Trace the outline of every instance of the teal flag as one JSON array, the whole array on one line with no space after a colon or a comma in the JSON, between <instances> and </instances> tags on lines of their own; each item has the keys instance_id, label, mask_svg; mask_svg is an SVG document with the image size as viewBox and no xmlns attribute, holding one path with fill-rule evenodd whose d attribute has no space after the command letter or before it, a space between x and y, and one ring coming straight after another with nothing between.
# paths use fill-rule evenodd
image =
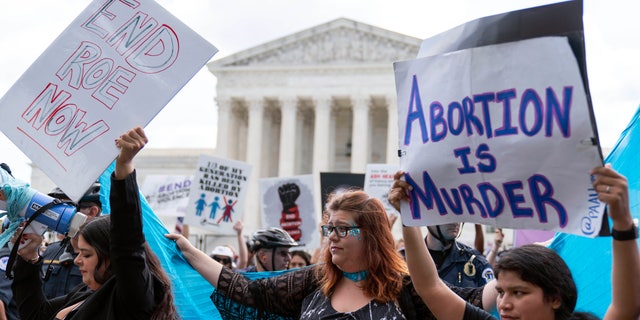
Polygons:
<instances>
[{"instance_id":1,"label":"teal flag","mask_svg":"<svg viewBox=\"0 0 640 320\"><path fill-rule=\"evenodd\" d=\"M585 311L594 313L602 319L611 301L611 277L612 241L611 237L598 237L594 239L559 233L554 238L550 247L558 252L566 262L571 270L578 289L578 298L576 311ZM613 168L628 179L630 207L633 218L640 218L638 207L640 203L640 168L638 164L638 155L640 155L640 108L639 108L621 135L613 149L607 157L604 163L610 163Z\"/></svg>"},{"instance_id":2,"label":"teal flag","mask_svg":"<svg viewBox=\"0 0 640 320\"><path fill-rule=\"evenodd\" d=\"M161 221L154 213L142 194L140 194L143 220L143 229L147 242L158 257L171 280L176 307L183 320L222 319L210 299L214 288L191 267L178 249L174 242L165 238L164 234L169 233ZM101 190L101 198L103 206L103 212L110 213L109 199L110 183L110 177L115 168L115 162L100 176Z\"/></svg>"},{"instance_id":3,"label":"teal flag","mask_svg":"<svg viewBox=\"0 0 640 320\"><path fill-rule=\"evenodd\" d=\"M186 260L174 242L163 236L169 232L161 221L152 210L144 196L140 192L143 222L143 230L146 240L161 262L163 267L171 279L176 308L183 320L223 319L210 298L216 289L204 279ZM111 183L110 177L115 168L115 161L99 178L101 185L100 195L103 208L103 214L111 213L109 202L109 195ZM245 274L251 279L265 278L281 274L290 270L271 272L255 272ZM276 315L269 319L280 319ZM235 304L228 300L227 305Z\"/></svg>"}]
</instances>

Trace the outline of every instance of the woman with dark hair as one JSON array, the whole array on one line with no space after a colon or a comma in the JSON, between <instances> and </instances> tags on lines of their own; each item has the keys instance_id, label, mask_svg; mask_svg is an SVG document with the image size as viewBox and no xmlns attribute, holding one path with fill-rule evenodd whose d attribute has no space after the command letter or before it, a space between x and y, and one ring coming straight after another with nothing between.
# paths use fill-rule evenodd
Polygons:
<instances>
[{"instance_id":1,"label":"woman with dark hair","mask_svg":"<svg viewBox=\"0 0 640 320\"><path fill-rule=\"evenodd\" d=\"M74 261L81 271L83 282L67 295L48 300L43 296L40 274L42 260L37 250L43 238L36 234L25 234L20 241L32 240L18 251L12 288L17 302L21 319L174 319L178 318L175 308L169 280L157 257L150 249L145 240L142 228L141 208L135 170L133 166L133 159L148 141L142 128L138 127L129 131L116 140L116 146L120 148L120 153L116 160L115 170L111 177L110 203L112 211L110 215L93 219L80 228L77 238L78 255Z\"/></svg>"},{"instance_id":2,"label":"woman with dark hair","mask_svg":"<svg viewBox=\"0 0 640 320\"><path fill-rule=\"evenodd\" d=\"M289 269L300 268L312 265L311 260L311 256L308 252L301 250L292 250L294 251L290 251L291 257L291 259L289 263Z\"/></svg>"},{"instance_id":3,"label":"woman with dark hair","mask_svg":"<svg viewBox=\"0 0 640 320\"><path fill-rule=\"evenodd\" d=\"M577 289L568 266L554 250L538 245L526 245L509 251L503 255L496 265L495 271L496 279L495 287L497 291L496 302L501 319L521 319L552 320L587 319L593 315L574 311L577 299ZM593 187L598 194L598 199L607 204L610 216L613 222L612 234L613 240L612 301L603 319L637 319L640 315L640 256L637 243L638 233L630 212L627 179L608 166L594 168L591 173L594 177ZM408 267L416 290L438 319L466 320L479 319L495 319L492 315L469 304L461 299L440 280L434 263L423 241L420 229L416 227L404 227L403 232ZM403 172L397 172L393 188L389 193L389 201L393 203L408 199L406 189L411 187L401 179Z\"/></svg>"},{"instance_id":4,"label":"woman with dark hair","mask_svg":"<svg viewBox=\"0 0 640 320\"><path fill-rule=\"evenodd\" d=\"M174 239L191 265L216 288L211 297L224 319L249 319L264 318L268 314L297 319L345 318L362 319L435 319L413 288L408 275L405 262L395 248L389 220L383 204L362 191L350 190L329 196L324 215L324 224L320 227L327 243L323 248L320 262L310 267L297 269L271 278L250 280L244 275L227 269L196 248L185 238L179 235L167 234L167 238ZM482 307L482 288L462 288L452 287L453 291L476 306ZM239 305L230 308L231 300Z\"/></svg>"},{"instance_id":5,"label":"woman with dark hair","mask_svg":"<svg viewBox=\"0 0 640 320\"><path fill-rule=\"evenodd\" d=\"M540 245L531 244L515 248L504 254L496 264L495 271L499 275L500 279L496 285L496 289L498 293L498 299L504 299L505 293L509 294L510 288L518 288L518 290L528 289L532 292L539 293L539 295L529 295L535 299L512 301L511 304L517 304L518 312L522 314L534 314L542 319L568 319L576 306L577 298L577 289L570 270L562 258L553 250ZM506 313L508 308L502 308ZM548 305L552 308L544 308Z\"/></svg>"}]
</instances>

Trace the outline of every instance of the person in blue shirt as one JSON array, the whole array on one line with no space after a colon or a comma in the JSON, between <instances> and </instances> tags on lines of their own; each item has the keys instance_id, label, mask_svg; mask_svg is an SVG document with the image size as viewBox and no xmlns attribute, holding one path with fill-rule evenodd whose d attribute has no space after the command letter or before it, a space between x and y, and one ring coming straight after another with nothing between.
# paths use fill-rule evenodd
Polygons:
<instances>
[{"instance_id":1,"label":"person in blue shirt","mask_svg":"<svg viewBox=\"0 0 640 320\"><path fill-rule=\"evenodd\" d=\"M49 244L43 255L42 273L44 278L43 284L43 288L46 298L50 299L68 294L73 289L78 285L82 283L82 275L73 261L77 255L73 245L74 241L64 241L60 240ZM100 182L95 182L87 191L79 201L76 207L78 211L86 215L90 219L101 215L102 209L100 198ZM71 202L69 198L60 188L56 187L47 195L67 202Z\"/></svg>"},{"instance_id":2,"label":"person in blue shirt","mask_svg":"<svg viewBox=\"0 0 640 320\"><path fill-rule=\"evenodd\" d=\"M479 287L484 285L494 278L493 269L484 256L477 250L456 240L460 233L462 226L461 222L448 224L429 226L427 235L424 239L430 253L436 264L440 278L451 284L461 287Z\"/></svg>"}]
</instances>

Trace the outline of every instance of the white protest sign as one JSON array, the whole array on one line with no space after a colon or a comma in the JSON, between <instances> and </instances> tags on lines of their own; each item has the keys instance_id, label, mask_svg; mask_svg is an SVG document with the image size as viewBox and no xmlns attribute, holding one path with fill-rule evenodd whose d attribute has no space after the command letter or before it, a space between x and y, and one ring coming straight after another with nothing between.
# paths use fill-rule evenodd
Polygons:
<instances>
[{"instance_id":1,"label":"white protest sign","mask_svg":"<svg viewBox=\"0 0 640 320\"><path fill-rule=\"evenodd\" d=\"M244 205L246 201L246 192L251 173L251 165L243 162L210 156L201 155L194 174L184 220L185 224L210 230L217 234L232 235L237 234L233 229L234 222L242 218Z\"/></svg>"},{"instance_id":2,"label":"white protest sign","mask_svg":"<svg viewBox=\"0 0 640 320\"><path fill-rule=\"evenodd\" d=\"M395 64L399 124L400 166L406 173L405 178L413 187L410 204L404 203L401 209L404 225L430 225L464 221L509 228L550 230L596 237L600 227L604 207L593 190L589 170L602 164L595 137L585 92L576 60L565 37L547 37L475 48Z\"/></svg>"},{"instance_id":3,"label":"white protest sign","mask_svg":"<svg viewBox=\"0 0 640 320\"><path fill-rule=\"evenodd\" d=\"M367 164L365 174L364 191L368 193L369 195L378 199L382 202L385 207L387 214L399 214L388 201L388 193L392 186L394 181L394 175L399 170L399 166L388 164Z\"/></svg>"},{"instance_id":4,"label":"white protest sign","mask_svg":"<svg viewBox=\"0 0 640 320\"><path fill-rule=\"evenodd\" d=\"M303 175L298 176L279 178L265 178L259 179L259 187L261 198L261 222L263 228L272 227L277 227L286 231L291 235L293 239L304 245L306 249L311 249L319 247L319 240L318 217L315 210L314 201L313 175Z\"/></svg>"},{"instance_id":5,"label":"white protest sign","mask_svg":"<svg viewBox=\"0 0 640 320\"><path fill-rule=\"evenodd\" d=\"M185 214L190 192L190 188L193 182L193 176L177 175L147 175L141 187L141 191L155 214L159 216L170 216L181 217Z\"/></svg>"},{"instance_id":6,"label":"white protest sign","mask_svg":"<svg viewBox=\"0 0 640 320\"><path fill-rule=\"evenodd\" d=\"M0 129L6 135L73 200L78 200L87 188L113 160L118 151L114 144L115 139L133 127L146 125L218 50L153 1L115 1L97 0L92 2L60 35L30 67L0 101Z\"/></svg>"}]
</instances>

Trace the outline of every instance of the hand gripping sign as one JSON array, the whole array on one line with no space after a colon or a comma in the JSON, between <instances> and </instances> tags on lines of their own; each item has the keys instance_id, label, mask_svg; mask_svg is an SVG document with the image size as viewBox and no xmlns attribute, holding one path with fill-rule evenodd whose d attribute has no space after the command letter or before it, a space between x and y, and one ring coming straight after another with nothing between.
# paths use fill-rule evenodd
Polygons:
<instances>
[{"instance_id":1,"label":"hand gripping sign","mask_svg":"<svg viewBox=\"0 0 640 320\"><path fill-rule=\"evenodd\" d=\"M401 168L407 173L406 178L413 187L411 205L403 209L403 222L408 225L440 224L455 221L466 221L512 228L541 229L596 236L598 230L584 229L582 215L594 210L594 218L600 217L603 209L591 185L589 170L602 163L597 147L592 144L592 133L585 95L576 62L565 37L535 39L477 48L395 64L398 87L401 156Z\"/></svg>"}]
</instances>

